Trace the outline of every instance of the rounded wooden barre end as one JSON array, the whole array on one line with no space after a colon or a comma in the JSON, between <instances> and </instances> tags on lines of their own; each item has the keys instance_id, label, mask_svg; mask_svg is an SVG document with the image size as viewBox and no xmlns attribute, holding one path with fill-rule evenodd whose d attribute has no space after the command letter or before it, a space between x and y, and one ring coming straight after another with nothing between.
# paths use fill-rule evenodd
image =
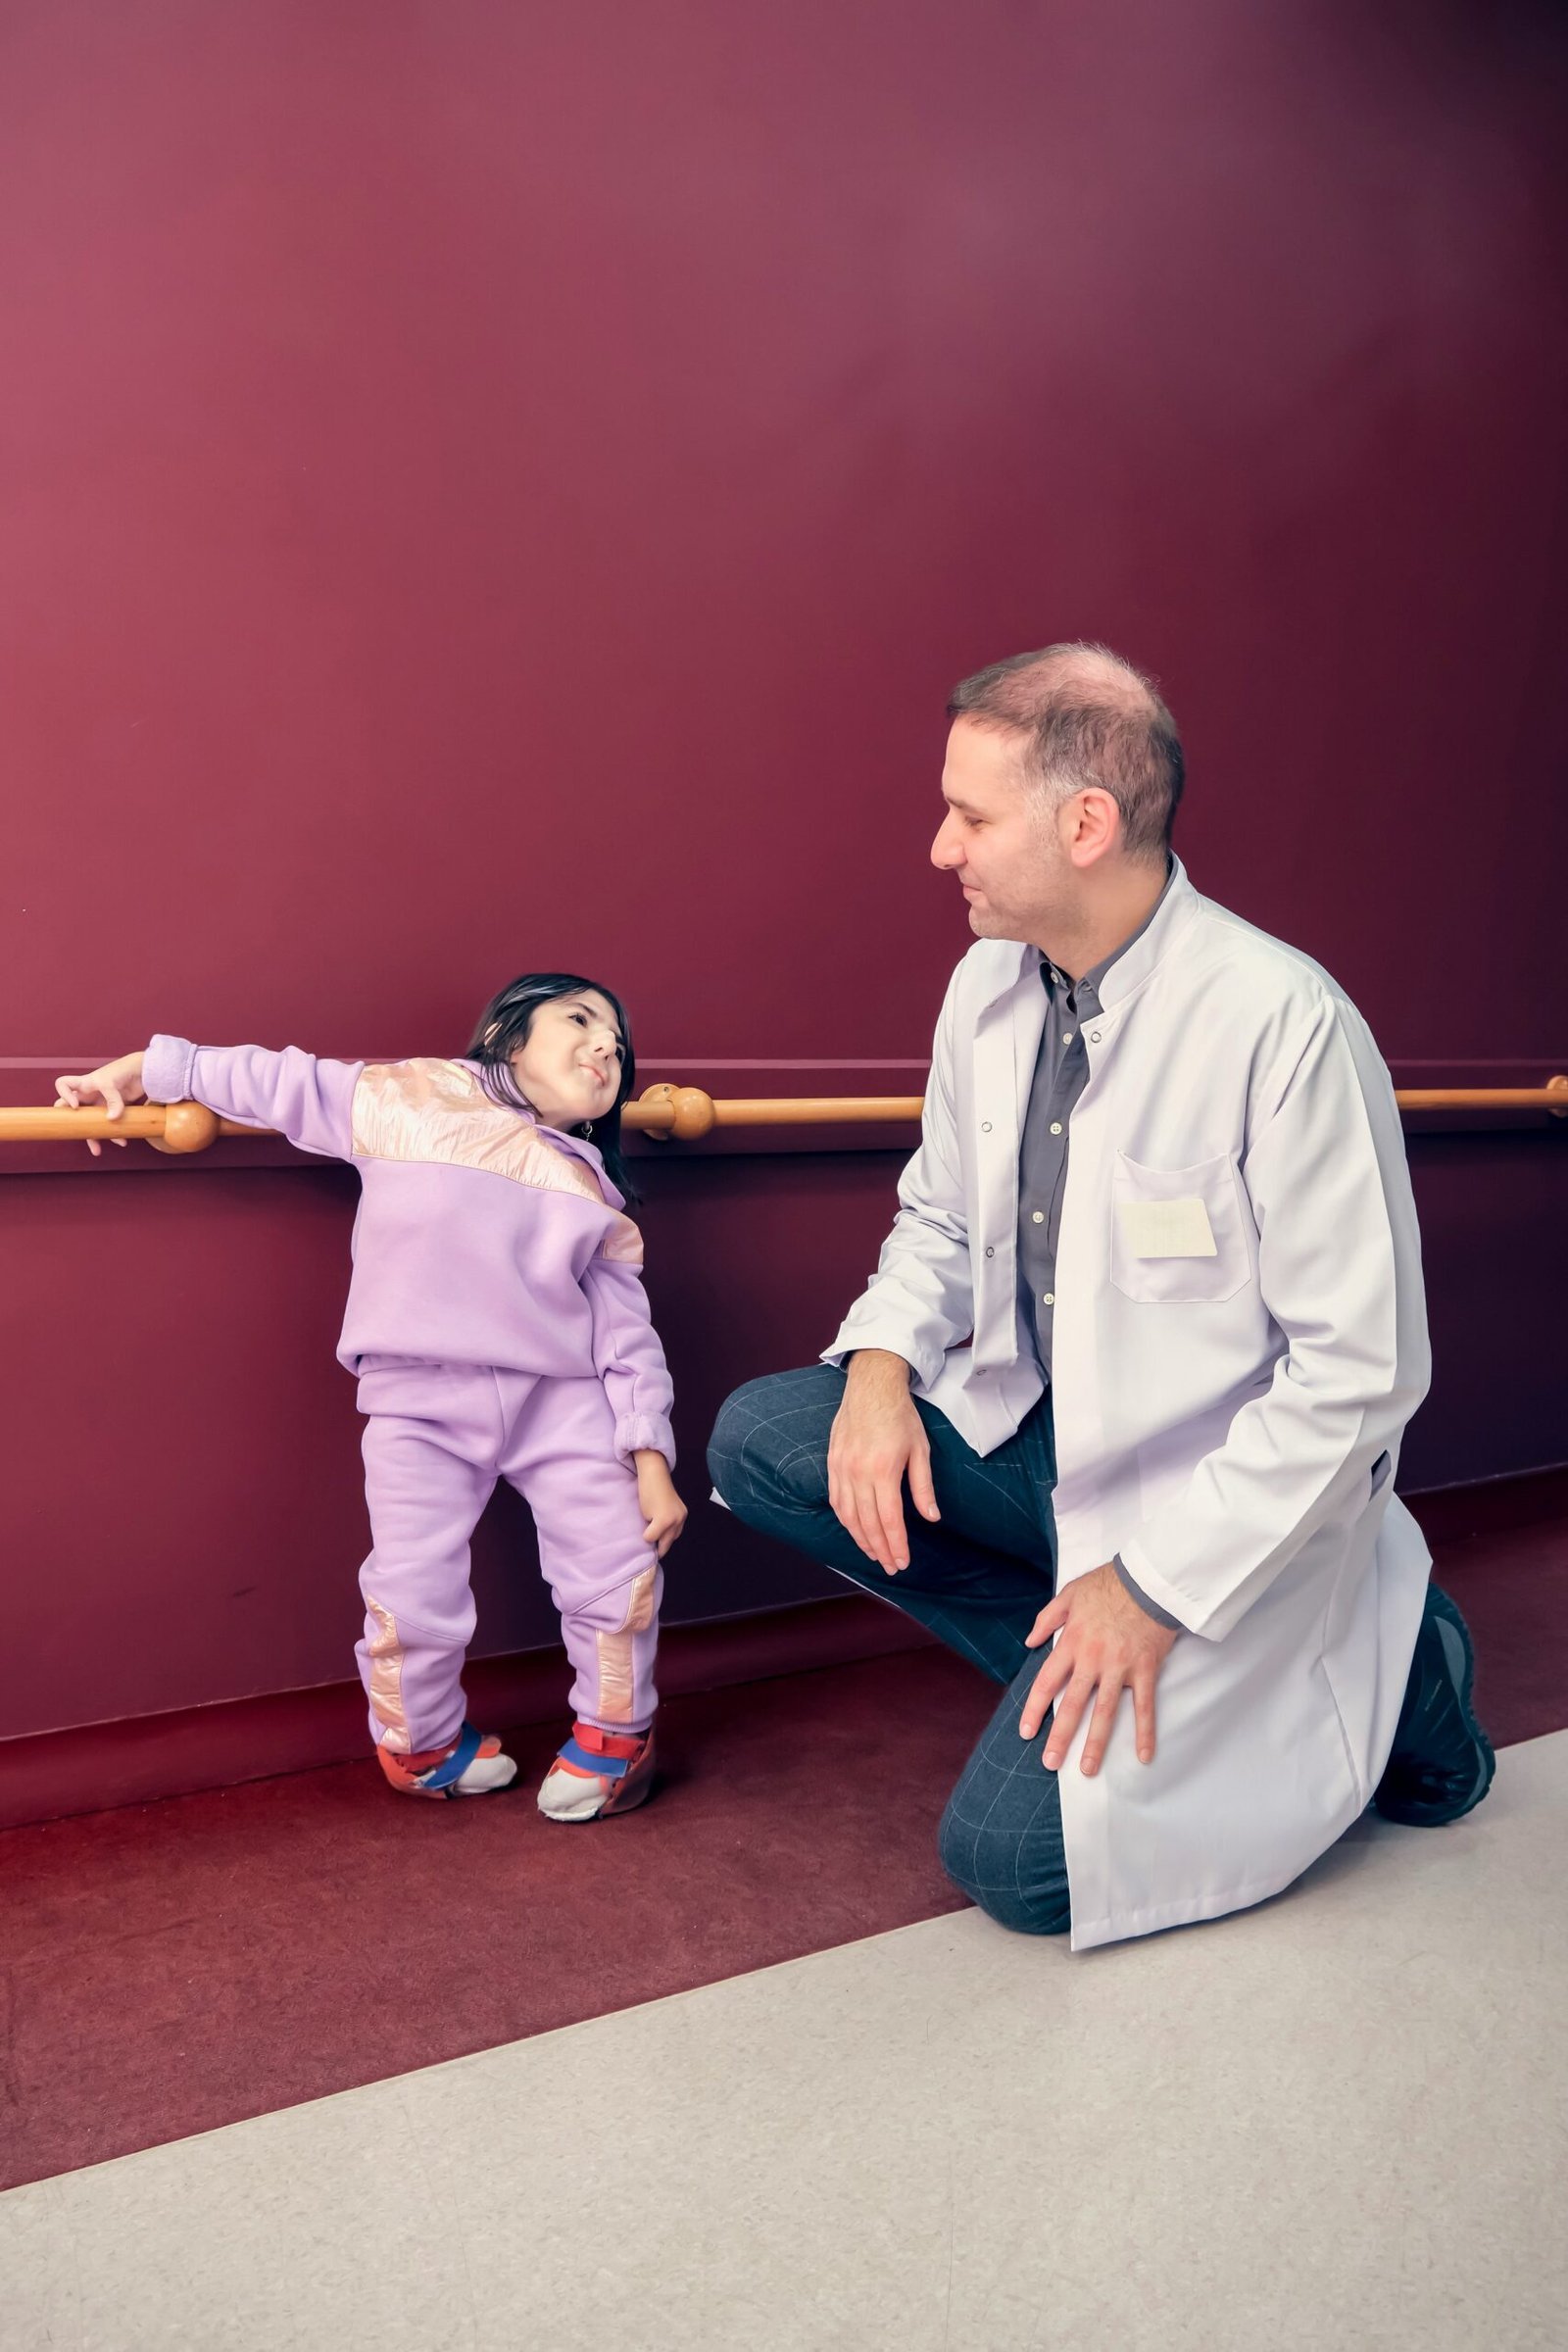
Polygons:
<instances>
[{"instance_id":1,"label":"rounded wooden barre end","mask_svg":"<svg viewBox=\"0 0 1568 2352\"><path fill-rule=\"evenodd\" d=\"M672 1090L675 1115L672 1133L681 1141L698 1140L711 1132L716 1122L715 1106L712 1098L704 1091L693 1087L680 1087Z\"/></svg>"},{"instance_id":2,"label":"rounded wooden barre end","mask_svg":"<svg viewBox=\"0 0 1568 2352\"><path fill-rule=\"evenodd\" d=\"M1545 1091L1550 1094L1559 1094L1568 1099L1568 1074L1555 1074L1546 1080ZM1565 1100L1563 1108L1550 1108L1548 1115L1557 1118L1568 1118L1568 1100Z\"/></svg>"},{"instance_id":3,"label":"rounded wooden barre end","mask_svg":"<svg viewBox=\"0 0 1568 2352\"><path fill-rule=\"evenodd\" d=\"M717 1122L713 1100L702 1090L665 1083L648 1087L635 1104L627 1104L622 1121L659 1141L696 1141L708 1135Z\"/></svg>"},{"instance_id":4,"label":"rounded wooden barre end","mask_svg":"<svg viewBox=\"0 0 1568 2352\"><path fill-rule=\"evenodd\" d=\"M217 1113L201 1103L186 1101L168 1105L162 1138L151 1138L156 1148L170 1153L182 1154L205 1151L216 1141L221 1124Z\"/></svg>"}]
</instances>

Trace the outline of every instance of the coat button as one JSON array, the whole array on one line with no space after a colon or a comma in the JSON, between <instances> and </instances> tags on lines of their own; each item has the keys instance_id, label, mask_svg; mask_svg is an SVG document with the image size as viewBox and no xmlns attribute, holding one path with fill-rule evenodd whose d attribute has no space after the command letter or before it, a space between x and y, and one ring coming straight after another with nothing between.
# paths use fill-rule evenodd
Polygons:
<instances>
[{"instance_id":1,"label":"coat button","mask_svg":"<svg viewBox=\"0 0 1568 2352\"><path fill-rule=\"evenodd\" d=\"M1044 1212L1032 1212L1032 1222L1039 1225L1045 1221Z\"/></svg>"},{"instance_id":2,"label":"coat button","mask_svg":"<svg viewBox=\"0 0 1568 2352\"><path fill-rule=\"evenodd\" d=\"M982 1133L990 1133L992 1130L992 1124L989 1120L981 1123Z\"/></svg>"},{"instance_id":3,"label":"coat button","mask_svg":"<svg viewBox=\"0 0 1568 2352\"><path fill-rule=\"evenodd\" d=\"M988 1259L995 1256L995 1250L993 1246L986 1246L985 1254Z\"/></svg>"},{"instance_id":4,"label":"coat button","mask_svg":"<svg viewBox=\"0 0 1568 2352\"><path fill-rule=\"evenodd\" d=\"M1089 1032L1090 1042L1101 1043L1101 1033L1096 1031Z\"/></svg>"}]
</instances>

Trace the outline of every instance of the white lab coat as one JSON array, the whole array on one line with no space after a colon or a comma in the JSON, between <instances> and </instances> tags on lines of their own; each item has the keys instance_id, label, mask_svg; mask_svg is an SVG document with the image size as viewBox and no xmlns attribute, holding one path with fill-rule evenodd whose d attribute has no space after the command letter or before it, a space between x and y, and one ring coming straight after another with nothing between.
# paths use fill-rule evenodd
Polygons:
<instances>
[{"instance_id":1,"label":"white lab coat","mask_svg":"<svg viewBox=\"0 0 1568 2352\"><path fill-rule=\"evenodd\" d=\"M1250 1905L1286 1886L1359 1816L1386 1763L1418 1630L1430 1559L1418 1526L1392 1492L1400 1436L1428 1387L1430 1363L1415 1212L1393 1085L1359 1013L1320 967L1196 894L1179 863L1153 921L1104 975L1101 1010L1083 1030L1091 1074L1074 1110L1055 1276L1053 1379L1060 1583L1119 1555L1142 1591L1183 1625L1158 1680L1156 1759L1137 1762L1130 1700L1125 1698L1099 1778L1077 1770L1087 1718L1060 1777L1075 1950ZM887 1348L911 1362L915 1386L982 1455L1004 1441L1041 1393L1041 1372L1019 1328L1016 1252L1019 1138L1046 1009L1035 948L981 941L954 973L936 1036L921 1145L900 1183L901 1208L873 1278L825 1355ZM1176 1201L1174 1236L1144 1204ZM1172 1238L1211 1254L1155 1254Z\"/></svg>"}]
</instances>

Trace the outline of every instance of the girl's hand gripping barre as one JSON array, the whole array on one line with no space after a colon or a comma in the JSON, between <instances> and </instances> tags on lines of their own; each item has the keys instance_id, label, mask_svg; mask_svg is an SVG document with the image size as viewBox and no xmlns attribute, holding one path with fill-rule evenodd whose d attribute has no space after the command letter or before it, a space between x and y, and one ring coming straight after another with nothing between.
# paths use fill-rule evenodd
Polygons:
<instances>
[{"instance_id":1,"label":"girl's hand gripping barre","mask_svg":"<svg viewBox=\"0 0 1568 2352\"><path fill-rule=\"evenodd\" d=\"M109 1117L120 1117L127 1105L146 1100L142 1081L143 1053L136 1052L122 1056L86 1074L56 1078L57 1102L64 1107L82 1108L101 1103ZM87 1139L87 1148L94 1156L101 1155L102 1146L98 1139ZM123 1150L126 1138L117 1137L109 1139Z\"/></svg>"}]
</instances>

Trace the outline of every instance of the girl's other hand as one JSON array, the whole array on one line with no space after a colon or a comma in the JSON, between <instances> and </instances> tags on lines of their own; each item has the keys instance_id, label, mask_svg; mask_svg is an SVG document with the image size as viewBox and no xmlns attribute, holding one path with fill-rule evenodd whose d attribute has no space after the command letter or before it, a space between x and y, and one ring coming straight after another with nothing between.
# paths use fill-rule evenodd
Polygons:
<instances>
[{"instance_id":1,"label":"girl's other hand","mask_svg":"<svg viewBox=\"0 0 1568 2352\"><path fill-rule=\"evenodd\" d=\"M655 1545L661 1561L684 1529L688 1510L676 1492L665 1457L656 1449L638 1450L634 1456L640 1507L647 1522L643 1531L644 1541Z\"/></svg>"},{"instance_id":2,"label":"girl's other hand","mask_svg":"<svg viewBox=\"0 0 1568 2352\"><path fill-rule=\"evenodd\" d=\"M119 1117L127 1105L146 1099L141 1077L144 1056L141 1052L126 1054L86 1074L56 1078L57 1104L77 1109L101 1103L111 1117ZM95 1156L101 1155L102 1145L98 1139L88 1139L88 1151ZM119 1137L108 1139L123 1149L126 1139Z\"/></svg>"}]
</instances>

